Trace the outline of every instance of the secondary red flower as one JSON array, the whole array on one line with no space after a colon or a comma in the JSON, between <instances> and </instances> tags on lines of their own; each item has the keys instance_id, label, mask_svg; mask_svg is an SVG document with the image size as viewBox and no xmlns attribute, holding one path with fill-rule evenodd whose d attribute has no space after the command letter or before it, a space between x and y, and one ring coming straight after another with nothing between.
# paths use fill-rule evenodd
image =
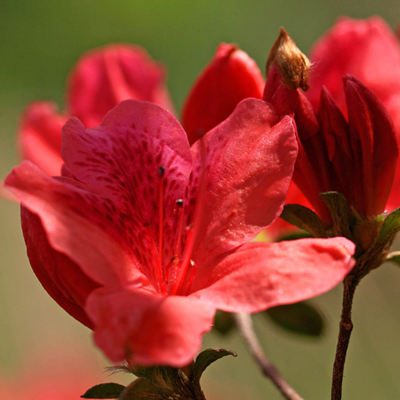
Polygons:
<instances>
[{"instance_id":1,"label":"secondary red flower","mask_svg":"<svg viewBox=\"0 0 400 400\"><path fill-rule=\"evenodd\" d=\"M389 112L396 128L398 138L400 134L400 48L398 40L394 34L384 21L376 16L366 20L354 20L347 18L341 18L330 31L325 34L315 45L311 52L310 58L313 65L310 77L311 88L306 94L316 112L319 106L322 87L324 86L341 112L346 116L349 99L343 87L342 80L347 73L356 77L366 86L375 93L384 106ZM398 165L395 180L386 207L388 211L400 206L400 165ZM382 173L383 187L389 178L385 178ZM379 186L374 186L375 193L380 192Z\"/></svg>"},{"instance_id":2,"label":"secondary red flower","mask_svg":"<svg viewBox=\"0 0 400 400\"><path fill-rule=\"evenodd\" d=\"M100 124L105 114L123 100L132 99L154 102L169 110L173 109L164 81L165 72L163 67L152 60L145 50L137 46L123 45L111 45L88 52L80 59L69 77L67 91L67 109L65 113L58 113L56 104L49 102L36 102L27 107L22 119L19 132L19 145L23 159L29 159L50 175L60 175L63 162L60 154L61 148L61 129L67 120L69 116L76 116L89 128Z\"/></svg>"},{"instance_id":3,"label":"secondary red flower","mask_svg":"<svg viewBox=\"0 0 400 400\"><path fill-rule=\"evenodd\" d=\"M64 177L50 177L27 160L7 177L6 183L23 205L22 223L30 261L39 278L55 300L76 318L93 327L95 342L112 361L129 358L132 363L182 366L190 362L200 347L202 334L210 329L215 310L257 312L272 306L299 301L325 292L342 280L352 266L353 244L344 238L305 240L274 244L246 243L277 218L282 209L297 155L297 146L293 121L290 117L279 117L273 107L261 100L249 99L240 103L227 119L205 135L190 149L186 134L174 116L153 103L124 101L107 115L99 127L87 130L77 118L70 118L63 130Z\"/></svg>"},{"instance_id":4,"label":"secondary red flower","mask_svg":"<svg viewBox=\"0 0 400 400\"><path fill-rule=\"evenodd\" d=\"M0 370L0 398L4 399L55 400L74 400L79 399L82 394L95 383L102 382L108 378L103 372L103 368L96 362L94 356L90 357L87 353L86 349L67 345L60 340L57 347L51 342L52 350L49 350L49 343L46 341L46 347L36 349L35 354L30 354L32 351L25 352L22 360L22 364L17 373L11 377L9 371L7 374Z\"/></svg>"},{"instance_id":5,"label":"secondary red flower","mask_svg":"<svg viewBox=\"0 0 400 400\"><path fill-rule=\"evenodd\" d=\"M321 89L318 114L315 112L311 104L303 93L285 88L275 65L269 72L264 99L273 103L281 115L287 114L295 116L299 142L299 153L293 178L327 226L331 221L329 211L319 194L328 191L337 191L343 194L347 200L353 217L367 220L384 212L395 174L399 154L397 134L390 115L382 103L374 93L354 77L347 75L344 79L344 92L347 108L346 117L342 112L326 88Z\"/></svg>"}]
</instances>

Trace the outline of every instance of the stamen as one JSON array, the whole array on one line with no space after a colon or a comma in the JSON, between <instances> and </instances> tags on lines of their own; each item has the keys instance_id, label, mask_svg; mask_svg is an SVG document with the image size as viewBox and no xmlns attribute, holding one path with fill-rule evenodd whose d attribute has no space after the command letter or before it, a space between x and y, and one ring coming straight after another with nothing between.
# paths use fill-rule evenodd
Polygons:
<instances>
[{"instance_id":1,"label":"stamen","mask_svg":"<svg viewBox=\"0 0 400 400\"><path fill-rule=\"evenodd\" d=\"M182 259L182 263L179 269L175 283L170 292L170 295L175 295L181 288L187 274L193 251L194 244L197 236L204 209L204 203L202 200L204 196L206 185L206 151L204 141L200 140L199 142L201 157L202 170L199 184L197 192L196 207L194 213L192 228L188 231L186 240L185 249Z\"/></svg>"},{"instance_id":2,"label":"stamen","mask_svg":"<svg viewBox=\"0 0 400 400\"><path fill-rule=\"evenodd\" d=\"M180 209L179 213L180 213L179 217L178 230L178 235L175 252L176 256L179 257L179 255L181 244L182 235L183 225L184 214L183 201L182 199L178 199L176 202L177 205Z\"/></svg>"},{"instance_id":3,"label":"stamen","mask_svg":"<svg viewBox=\"0 0 400 400\"><path fill-rule=\"evenodd\" d=\"M168 285L168 284L173 277L171 274L171 272L173 273L177 264L179 263L179 258L176 256L174 256L168 264L165 269L165 284Z\"/></svg>"},{"instance_id":4,"label":"stamen","mask_svg":"<svg viewBox=\"0 0 400 400\"><path fill-rule=\"evenodd\" d=\"M154 277L157 283L162 294L166 294L167 290L167 289L164 282L162 278L162 268L160 268L160 260L159 255L157 251L156 245L154 241L153 234L152 236L151 224L148 223L143 226L147 229L146 230L149 238L151 251L155 266L156 266L156 276Z\"/></svg>"},{"instance_id":5,"label":"stamen","mask_svg":"<svg viewBox=\"0 0 400 400\"><path fill-rule=\"evenodd\" d=\"M186 295L190 294L190 293L194 279L197 270L197 266L191 259L190 264L191 268L190 269L188 272L188 274L190 277L189 281L187 284L185 289L185 293Z\"/></svg>"},{"instance_id":6,"label":"stamen","mask_svg":"<svg viewBox=\"0 0 400 400\"><path fill-rule=\"evenodd\" d=\"M159 270L163 271L162 265L163 261L163 232L164 216L164 212L163 207L164 209L163 198L163 180L165 172L165 167L161 166L158 169L158 174L159 180L158 184L159 194L159 267L158 265ZM165 278L166 277L162 277L162 281L164 282ZM163 273L161 272L161 276Z\"/></svg>"}]
</instances>

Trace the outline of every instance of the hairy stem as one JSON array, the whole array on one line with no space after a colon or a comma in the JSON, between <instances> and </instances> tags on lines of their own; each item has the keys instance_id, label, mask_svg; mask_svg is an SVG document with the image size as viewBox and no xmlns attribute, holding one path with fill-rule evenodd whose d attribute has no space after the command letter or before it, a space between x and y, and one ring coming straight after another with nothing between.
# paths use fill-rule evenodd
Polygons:
<instances>
[{"instance_id":1,"label":"hairy stem","mask_svg":"<svg viewBox=\"0 0 400 400\"><path fill-rule=\"evenodd\" d=\"M347 351L353 327L351 316L353 300L356 287L359 281L358 279L353 276L349 275L344 279L344 285L342 311L336 353L333 370L332 387L331 400L340 400L342 397L342 390L343 374Z\"/></svg>"},{"instance_id":2,"label":"hairy stem","mask_svg":"<svg viewBox=\"0 0 400 400\"><path fill-rule=\"evenodd\" d=\"M286 400L303 400L280 374L278 370L269 361L266 357L260 345L253 328L251 317L249 314L242 313L234 314L236 323L237 326L242 339L250 354L260 368L263 375L270 379Z\"/></svg>"}]
</instances>

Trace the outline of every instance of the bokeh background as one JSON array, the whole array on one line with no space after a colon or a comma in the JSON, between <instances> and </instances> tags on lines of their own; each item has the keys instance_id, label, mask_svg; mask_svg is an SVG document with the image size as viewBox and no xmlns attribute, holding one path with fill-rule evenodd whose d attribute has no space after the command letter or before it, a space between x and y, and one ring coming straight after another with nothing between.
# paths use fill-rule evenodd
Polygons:
<instances>
[{"instance_id":1,"label":"bokeh background","mask_svg":"<svg viewBox=\"0 0 400 400\"><path fill-rule=\"evenodd\" d=\"M303 51L308 52L313 42L343 14L359 19L379 14L395 29L400 21L400 2L396 0L363 1L347 0L328 1L310 0L263 1L259 0L206 0L200 1L178 0L113 0L69 0L65 1L43 0L0 0L0 177L4 177L19 161L15 143L15 136L21 111L28 102L39 99L56 101L63 110L66 76L79 56L88 49L113 42L135 43L144 46L156 60L162 61L169 71L168 86L178 111L195 78L211 58L219 42L233 42L249 53L263 69L268 52L281 26L285 27ZM92 345L91 332L70 317L51 300L36 280L29 266L19 224L19 208L17 204L0 200L0 380L12 382L20 389L27 385L27 376L39 383L41 379L57 383L60 374L65 386L73 386L78 372L91 384L107 381L126 381L126 377L109 376L101 370L109 364ZM400 399L400 298L399 294L400 270L392 265L385 265L364 280L356 295L354 310L355 327L345 373L344 393L346 399ZM303 338L284 331L260 316L256 317L256 327L268 356L306 400L330 399L330 380L340 308L341 291L339 287L314 301L325 313L328 325L324 336L318 339ZM238 358L226 358L210 367L203 377L204 389L209 399L281 399L270 383L262 378L257 368L253 365L236 335L225 338L209 334L205 339L205 346L226 347L239 352ZM62 399L61 393L44 399ZM13 398L34 398L28 396L14 395Z\"/></svg>"}]
</instances>

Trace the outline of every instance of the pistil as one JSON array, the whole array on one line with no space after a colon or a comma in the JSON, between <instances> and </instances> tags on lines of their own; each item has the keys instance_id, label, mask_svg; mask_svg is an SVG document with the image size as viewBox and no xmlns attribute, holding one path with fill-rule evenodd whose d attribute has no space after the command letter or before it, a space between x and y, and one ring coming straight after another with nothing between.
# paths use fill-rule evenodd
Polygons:
<instances>
[{"instance_id":1,"label":"pistil","mask_svg":"<svg viewBox=\"0 0 400 400\"><path fill-rule=\"evenodd\" d=\"M189 267L192 261L193 248L196 240L204 207L202 201L198 201L204 197L206 185L206 152L205 145L201 142L200 150L201 154L201 159L202 171L196 197L196 204L194 214L193 222L187 233L184 252L182 258L182 262L177 274L175 282L169 294L174 295L182 291L185 279L188 275ZM190 281L190 288L192 284ZM193 281L194 277L190 280Z\"/></svg>"},{"instance_id":2,"label":"pistil","mask_svg":"<svg viewBox=\"0 0 400 400\"><path fill-rule=\"evenodd\" d=\"M157 172L159 180L158 181L159 203L159 232L158 249L157 276L160 286L162 293L165 294L166 292L164 271L163 270L163 236L164 214L164 206L163 185L164 181L165 167L160 166Z\"/></svg>"}]
</instances>

